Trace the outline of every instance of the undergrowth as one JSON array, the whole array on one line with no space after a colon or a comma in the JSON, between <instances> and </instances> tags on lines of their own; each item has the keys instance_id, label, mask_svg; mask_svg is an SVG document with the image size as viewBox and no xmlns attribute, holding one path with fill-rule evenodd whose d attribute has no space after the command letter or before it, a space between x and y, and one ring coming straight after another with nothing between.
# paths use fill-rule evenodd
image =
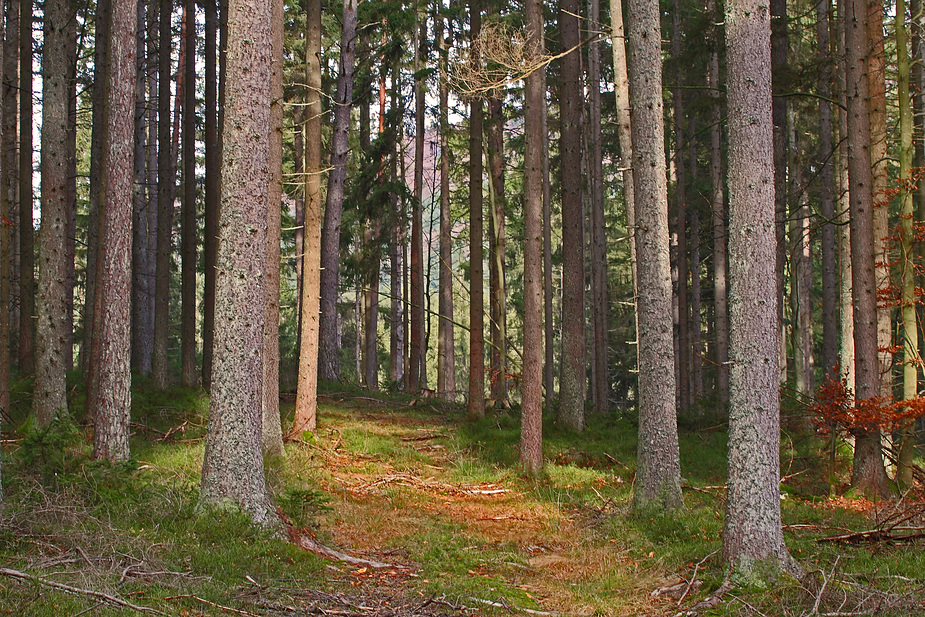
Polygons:
<instances>
[{"instance_id":1,"label":"undergrowth","mask_svg":"<svg viewBox=\"0 0 925 617\"><path fill-rule=\"evenodd\" d=\"M81 388L73 377L70 414L43 431L28 425L29 384L18 379L14 407L5 422L2 461L5 506L0 527L0 564L33 576L105 594L172 615L274 615L325 612L372 615L505 613L509 607L583 615L671 615L706 598L726 577L720 552L724 499L726 433L721 423L682 425L680 446L686 508L672 515L639 516L629 510L635 471L636 423L632 415L594 418L581 436L558 428L552 415L544 419L545 474L537 481L524 475L518 465L519 415L516 411L491 412L478 422L466 420L464 409L444 403L328 385L321 394L318 431L288 445L286 457L266 464L267 482L279 511L292 526L341 551L403 567L382 570L326 560L287 541L278 530L255 527L240 514L198 510L198 493L209 398L199 388L158 391L141 379L133 390L132 459L123 465L92 461ZM782 509L787 545L809 574L802 582L784 578L771 589L736 589L706 615L803 615L842 612L901 615L924 612L925 555L920 542L819 542L820 538L875 528L894 508L914 506L911 494L901 506L840 498L849 453L840 445L833 472L824 440L789 430L782 439ZM88 595L70 594L34 583L0 576L0 614L46 616L131 614ZM679 588L652 599L649 593L678 584ZM925 511L905 524L924 525ZM284 422L293 406L283 403Z\"/></svg>"}]
</instances>

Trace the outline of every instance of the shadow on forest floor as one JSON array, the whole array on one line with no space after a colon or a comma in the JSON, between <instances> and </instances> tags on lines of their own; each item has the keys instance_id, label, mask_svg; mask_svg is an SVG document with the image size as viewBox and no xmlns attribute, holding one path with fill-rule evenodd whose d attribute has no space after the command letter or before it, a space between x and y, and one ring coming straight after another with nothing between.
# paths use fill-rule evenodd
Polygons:
<instances>
[{"instance_id":1,"label":"shadow on forest floor","mask_svg":"<svg viewBox=\"0 0 925 617\"><path fill-rule=\"evenodd\" d=\"M725 427L681 429L686 509L674 517L639 518L629 511L635 464L635 424L632 416L597 418L582 435L559 430L549 418L544 425L546 472L539 482L523 477L516 464L520 422L516 412L492 412L479 422L466 421L463 408L424 399L328 389L320 399L319 430L287 445L286 457L267 462L267 481L281 515L315 542L393 568L325 559L284 540L278 531L254 528L240 514L196 511L208 400L199 389L156 393L143 383L135 387L131 462L117 466L89 460L88 430L81 422L61 421L50 431L8 430L3 441L5 501L0 542L0 615L118 615L143 611L174 615L333 615L341 617L389 617L486 614L677 615L706 597L724 578L718 551L724 505ZM754 615L866 614L905 615L925 613L925 556L921 539L896 537L924 530L925 504L909 495L902 502L877 504L829 494L824 444L814 437L784 436L782 501L787 545L810 574L803 582L783 579L772 589L738 588L705 614ZM22 396L11 420L22 422L29 405ZM877 530L895 535L854 535L850 533Z\"/></svg>"}]
</instances>

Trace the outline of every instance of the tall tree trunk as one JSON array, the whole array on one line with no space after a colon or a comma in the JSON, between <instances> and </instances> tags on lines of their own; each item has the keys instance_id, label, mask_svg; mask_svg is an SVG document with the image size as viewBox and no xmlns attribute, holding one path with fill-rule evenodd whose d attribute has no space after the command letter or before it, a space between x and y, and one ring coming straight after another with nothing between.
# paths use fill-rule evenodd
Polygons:
<instances>
[{"instance_id":1,"label":"tall tree trunk","mask_svg":"<svg viewBox=\"0 0 925 617\"><path fill-rule=\"evenodd\" d=\"M555 320L553 302L552 230L550 165L548 156L543 156L542 160L543 176L543 272L544 318L543 326L544 334L544 377L545 403L548 409L552 408L556 395L554 379L555 373ZM547 85L545 72L543 72L543 82L542 86L543 98L542 120L543 152L549 152L548 116L545 100Z\"/></svg>"},{"instance_id":2,"label":"tall tree trunk","mask_svg":"<svg viewBox=\"0 0 925 617\"><path fill-rule=\"evenodd\" d=\"M272 49L270 95L269 155L269 174L267 223L266 282L266 320L264 332L263 369L263 447L265 452L281 456L284 452L279 400L279 375L280 353L279 347L281 232L283 141L283 71L284 7L283 0L272 0L271 41Z\"/></svg>"},{"instance_id":3,"label":"tall tree trunk","mask_svg":"<svg viewBox=\"0 0 925 617\"><path fill-rule=\"evenodd\" d=\"M667 210L667 183L665 168L659 6L655 0L628 0L629 27L628 38L636 43L630 48L630 86L636 101L631 111L634 186L637 221L636 233L639 285L638 312L639 334L639 427L637 480L634 491L634 507L639 511L654 510L671 511L682 507L679 451L675 407L675 386L672 355L671 291Z\"/></svg>"},{"instance_id":4,"label":"tall tree trunk","mask_svg":"<svg viewBox=\"0 0 925 617\"><path fill-rule=\"evenodd\" d=\"M10 229L10 293L11 299L19 296L18 273L18 263L19 243L16 223L19 215L18 192L18 127L17 122L19 103L19 20L20 4L19 0L5 0L6 21L3 58L3 118L2 153L0 153L0 176L2 183L3 198L7 201L8 218L14 224ZM18 332L19 328L18 303L7 303L5 310L9 310L10 328L9 337L6 344L10 347L11 362L18 362Z\"/></svg>"},{"instance_id":5,"label":"tall tree trunk","mask_svg":"<svg viewBox=\"0 0 925 617\"><path fill-rule=\"evenodd\" d=\"M329 173L322 236L321 265L321 300L319 370L319 378L336 381L340 376L339 357L339 346L337 338L337 304L339 281L339 248L343 207L353 82L357 13L357 0L344 0L343 26L337 90L334 102L334 124L331 145L331 172Z\"/></svg>"},{"instance_id":6,"label":"tall tree trunk","mask_svg":"<svg viewBox=\"0 0 925 617\"><path fill-rule=\"evenodd\" d=\"M468 415L475 418L483 418L485 411L484 372L484 310L483 287L483 199L482 186L483 164L482 158L483 102L476 94L469 102L470 117L469 156L470 258L470 313L469 380ZM470 29L471 61L475 65L474 70L478 70L481 64L479 40L481 29L481 0L470 0Z\"/></svg>"},{"instance_id":7,"label":"tall tree trunk","mask_svg":"<svg viewBox=\"0 0 925 617\"><path fill-rule=\"evenodd\" d=\"M204 132L205 175L204 180L204 235L203 258L204 281L202 339L202 383L207 390L211 384L211 379L214 337L215 288L216 283L215 276L219 207L219 187L220 163L218 147L217 103L217 45L218 27L217 0L205 0L204 73L204 101L205 105Z\"/></svg>"},{"instance_id":8,"label":"tall tree trunk","mask_svg":"<svg viewBox=\"0 0 925 617\"><path fill-rule=\"evenodd\" d=\"M11 316L10 312L11 300L12 254L11 246L13 233L9 225L0 224L0 409L6 410L10 408L11 398L11 360L10 353L11 331ZM7 87L4 59L6 49L4 20L0 18L0 68L3 76L0 92L3 100L0 100L0 145L5 146L5 127L4 116L6 108L5 102ZM7 179L6 156L0 152L0 215L0 220L11 220L11 203L7 189ZM2 483L0 483L0 501L2 501ZM0 4L0 11L4 10Z\"/></svg>"},{"instance_id":9,"label":"tall tree trunk","mask_svg":"<svg viewBox=\"0 0 925 617\"><path fill-rule=\"evenodd\" d=\"M722 106L720 86L719 51L721 44L721 32L718 25L722 17L718 13L715 0L709 0L707 11L716 17L710 31L710 40L711 48L708 72L708 83L711 102L711 155L710 159L712 240L714 303L715 352L714 359L716 374L716 388L721 408L724 412L729 403L729 377L728 352L729 338L727 297L727 240L722 169Z\"/></svg>"},{"instance_id":10,"label":"tall tree trunk","mask_svg":"<svg viewBox=\"0 0 925 617\"><path fill-rule=\"evenodd\" d=\"M134 127L134 153L133 157L134 171L132 263L132 368L142 374L149 374L151 369L151 347L152 333L146 330L149 320L149 293L147 276L148 264L148 215L147 210L146 137L145 62L146 4L143 0L136 0L136 79Z\"/></svg>"},{"instance_id":11,"label":"tall tree trunk","mask_svg":"<svg viewBox=\"0 0 925 617\"><path fill-rule=\"evenodd\" d=\"M183 87L183 125L182 129L183 151L183 182L184 190L182 208L181 239L181 384L190 388L197 383L196 358L196 272L197 268L196 155L195 141L196 117L195 101L196 73L196 13L194 0L185 0L183 12L183 36L185 40L184 66L177 68L184 72Z\"/></svg>"},{"instance_id":12,"label":"tall tree trunk","mask_svg":"<svg viewBox=\"0 0 925 617\"><path fill-rule=\"evenodd\" d=\"M808 196L804 189L805 183L802 159L802 150L796 131L793 111L792 107L788 112L788 125L790 193L795 201L789 217L789 229L792 242L790 291L791 295L791 323L794 383L796 391L809 396L814 392L812 373L813 369L812 307L811 303L812 281L809 228L809 211Z\"/></svg>"},{"instance_id":13,"label":"tall tree trunk","mask_svg":"<svg viewBox=\"0 0 925 617\"><path fill-rule=\"evenodd\" d=\"M878 1L869 1L866 23L868 42L867 53L865 58L869 87L870 154L872 169L872 180L871 187L873 210L874 258L876 290L886 290L891 287L890 272L890 248L889 199L887 192L889 184L888 168L886 106L885 59L883 24L883 4ZM879 373L879 396L892 399L893 393L892 365L893 357L889 348L893 345L891 307L879 306L877 312L877 338Z\"/></svg>"},{"instance_id":14,"label":"tall tree trunk","mask_svg":"<svg viewBox=\"0 0 925 617\"><path fill-rule=\"evenodd\" d=\"M153 371L153 346L155 311L158 223L158 143L158 73L156 60L158 45L159 2L153 2L148 5L147 24L147 40L145 61L147 78L147 161L146 165L147 195L147 262L144 274L146 282L147 306L145 311L147 318L145 329L148 339L145 343L148 369L148 375Z\"/></svg>"},{"instance_id":15,"label":"tall tree trunk","mask_svg":"<svg viewBox=\"0 0 925 617\"><path fill-rule=\"evenodd\" d=\"M701 279L700 275L701 267L700 244L700 216L699 207L693 203L688 212L690 231L689 241L691 282L690 307L691 373L691 404L695 405L704 396L703 383L702 309ZM692 186L697 186L698 157L696 136L699 131L695 129L693 117L691 118L689 128L691 137L689 141L689 179Z\"/></svg>"},{"instance_id":16,"label":"tall tree trunk","mask_svg":"<svg viewBox=\"0 0 925 617\"><path fill-rule=\"evenodd\" d=\"M503 101L495 95L488 99L489 120L486 127L487 155L489 170L489 189L490 193L489 216L490 257L489 261L490 315L490 338L491 342L490 359L490 394L497 407L508 408L507 353L507 316L505 255L506 251L506 211L504 146L504 119Z\"/></svg>"},{"instance_id":17,"label":"tall tree trunk","mask_svg":"<svg viewBox=\"0 0 925 617\"><path fill-rule=\"evenodd\" d=\"M836 72L838 95L838 129L839 143L837 152L838 188L837 218L839 225L839 343L839 362L841 370L846 376L848 387L854 392L855 384L854 310L853 303L850 219L850 188L848 174L847 84L846 71L842 70ZM838 58L845 58L845 10L848 0L837 0L837 15L836 26Z\"/></svg>"},{"instance_id":18,"label":"tall tree trunk","mask_svg":"<svg viewBox=\"0 0 925 617\"><path fill-rule=\"evenodd\" d=\"M779 379L782 384L787 381L787 328L784 313L785 305L783 301L785 290L784 274L786 267L787 179L787 137L788 101L782 94L784 74L788 61L788 47L787 0L770 0L771 28L771 60L773 91L772 107L773 119L774 175L777 249L776 250L777 294L780 313L778 320L780 331L779 342Z\"/></svg>"},{"instance_id":19,"label":"tall tree trunk","mask_svg":"<svg viewBox=\"0 0 925 617\"><path fill-rule=\"evenodd\" d=\"M77 91L76 68L78 60L78 31L75 23L68 28L67 55L68 111L68 124L66 134L67 145L66 168L66 198L67 208L65 292L66 296L65 349L65 362L66 370L71 371L74 367L75 318L74 303L76 272L77 196Z\"/></svg>"},{"instance_id":20,"label":"tall tree trunk","mask_svg":"<svg viewBox=\"0 0 925 617\"><path fill-rule=\"evenodd\" d=\"M405 343L407 330L405 326L407 314L405 301L406 297L403 287L404 259L404 251L402 242L404 214L401 201L396 193L392 193L390 201L394 222L390 240L390 292L391 296L390 317L391 324L390 339L390 379L402 389L405 389L406 371ZM398 157L400 156L397 127L391 127L389 146L389 176L392 182L399 182ZM386 117L386 88L385 71L380 77L380 117ZM400 108L399 89L396 83L392 93L394 109ZM403 170L400 178L406 177ZM380 130L384 130L384 126L380 125ZM396 75L397 82L400 75Z\"/></svg>"},{"instance_id":21,"label":"tall tree trunk","mask_svg":"<svg viewBox=\"0 0 925 617\"><path fill-rule=\"evenodd\" d=\"M856 400L863 401L879 396L880 379L877 346L877 289L875 272L871 148L869 85L864 56L869 44L865 24L869 8L866 0L846 0L847 10L844 14L847 94L847 132L851 241L852 281L853 288ZM863 427L855 436L855 447L852 486L862 494L872 497L885 497L888 493L888 482L883 463L880 431L875 427Z\"/></svg>"},{"instance_id":22,"label":"tall tree trunk","mask_svg":"<svg viewBox=\"0 0 925 617\"><path fill-rule=\"evenodd\" d=\"M835 154L833 150L833 134L831 96L833 69L830 51L829 23L831 11L831 0L818 0L816 8L817 59L820 66L817 88L820 97L818 110L820 131L819 150L817 156L820 178L820 210L823 220L821 232L822 288L822 320L823 330L822 361L825 378L836 378L835 368L838 362L837 275L837 259L835 213Z\"/></svg>"},{"instance_id":23,"label":"tall tree trunk","mask_svg":"<svg viewBox=\"0 0 925 617\"><path fill-rule=\"evenodd\" d=\"M22 374L31 375L35 370L35 276L33 210L34 201L32 180L33 172L33 90L33 69L32 0L22 0L20 22L20 163L19 185L20 205L19 219L20 259L20 286L19 368Z\"/></svg>"},{"instance_id":24,"label":"tall tree trunk","mask_svg":"<svg viewBox=\"0 0 925 617\"><path fill-rule=\"evenodd\" d=\"M730 352L729 477L723 540L724 561L744 580L774 579L780 569L799 577L801 569L788 553L783 537L780 506L779 425L780 418L776 358L779 352L777 301L775 269L775 223L774 142L772 121L770 19L757 0L732 0L726 4L727 91L728 95L730 223L729 245L730 263Z\"/></svg>"},{"instance_id":25,"label":"tall tree trunk","mask_svg":"<svg viewBox=\"0 0 925 617\"><path fill-rule=\"evenodd\" d=\"M218 248L214 364L210 413L203 467L200 500L201 504L227 507L228 503L242 510L257 522L267 522L275 518L268 506L261 445L261 420L263 369L263 342L266 313L266 261L270 144L272 3L255 4L242 0L232 0L229 7L228 64L223 134L221 234Z\"/></svg>"},{"instance_id":26,"label":"tall tree trunk","mask_svg":"<svg viewBox=\"0 0 925 617\"><path fill-rule=\"evenodd\" d=\"M455 365L455 341L453 295L452 216L450 205L450 155L448 143L449 125L449 88L447 78L447 68L448 38L443 38L444 26L443 17L437 14L435 25L435 37L440 47L440 232L439 298L438 355L438 374L437 387L439 395L446 400L455 400L456 394Z\"/></svg>"},{"instance_id":27,"label":"tall tree trunk","mask_svg":"<svg viewBox=\"0 0 925 617\"><path fill-rule=\"evenodd\" d=\"M131 241L133 177L133 115L135 107L136 51L136 0L113 0L111 7L110 60L108 64L108 94L104 115L106 143L103 153L102 169L105 176L100 204L101 221L94 337L91 351L87 406L95 415L94 441L94 458L121 461L129 459L129 425L131 406L131 377L130 366L131 344Z\"/></svg>"},{"instance_id":28,"label":"tall tree trunk","mask_svg":"<svg viewBox=\"0 0 925 617\"><path fill-rule=\"evenodd\" d=\"M321 24L321 0L305 0L306 12L306 120L303 126L305 151L304 159L305 181L304 249L301 255L303 278L301 293L301 331L299 357L299 368L295 416L291 433L298 435L305 431L315 431L317 419L317 382L318 378L321 254L321 225L322 221L321 198L321 90L322 82L320 56L322 35Z\"/></svg>"},{"instance_id":29,"label":"tall tree trunk","mask_svg":"<svg viewBox=\"0 0 925 617\"><path fill-rule=\"evenodd\" d=\"M593 330L592 390L596 413L601 414L608 412L609 380L608 309L606 227L604 204L604 191L602 141L600 73L600 43L592 40L588 52L588 73L590 137L590 149L589 172L591 220L590 242L591 264L591 310ZM589 19L594 30L600 30L600 0L588 0Z\"/></svg>"},{"instance_id":30,"label":"tall tree trunk","mask_svg":"<svg viewBox=\"0 0 925 617\"><path fill-rule=\"evenodd\" d=\"M681 33L680 16L681 12L679 0L674 0L674 10L672 16L672 54L677 64L676 83L672 90L675 144L674 160L676 177L675 206L677 242L676 265L678 276L677 296L678 314L678 330L677 335L678 355L676 359L678 377L678 412L687 412L690 406L690 351L688 287L687 198L687 181L684 161L685 145L687 138L684 124L685 116L681 86L684 82L685 68L680 60L681 49L680 45Z\"/></svg>"},{"instance_id":31,"label":"tall tree trunk","mask_svg":"<svg viewBox=\"0 0 925 617\"><path fill-rule=\"evenodd\" d=\"M526 471L536 477L542 468L542 413L543 407L542 384L543 353L542 348L542 298L543 194L544 126L545 100L544 69L527 75L525 81L524 228L524 326L520 461ZM540 58L544 55L543 34L544 30L542 4L541 0L527 0L525 4L528 58Z\"/></svg>"},{"instance_id":32,"label":"tall tree trunk","mask_svg":"<svg viewBox=\"0 0 925 617\"><path fill-rule=\"evenodd\" d=\"M56 416L67 412L66 385L66 355L72 351L67 348L67 291L65 285L67 270L66 234L68 225L67 176L69 93L68 55L70 32L75 15L68 0L46 0L44 15L42 76L43 80L41 182L42 223L40 236L38 304L36 380L33 401L33 413L40 426L48 426Z\"/></svg>"},{"instance_id":33,"label":"tall tree trunk","mask_svg":"<svg viewBox=\"0 0 925 617\"><path fill-rule=\"evenodd\" d=\"M905 0L897 0L895 24L898 59L898 90L900 119L900 184L902 188L901 199L902 208L900 229L902 249L901 267L902 281L902 318L904 343L903 366L903 399L909 400L918 396L918 365L919 359L914 260L914 205L911 181L914 160L912 108L910 94L910 67L906 21L906 9ZM899 451L896 478L901 488L906 489L913 485L913 460L915 452L915 438L914 421L908 421L900 432Z\"/></svg>"},{"instance_id":34,"label":"tall tree trunk","mask_svg":"<svg viewBox=\"0 0 925 617\"><path fill-rule=\"evenodd\" d=\"M581 432L585 427L584 409L586 386L585 314L584 299L584 217L581 190L582 179L581 166L581 109L582 103L580 61L580 4L578 0L559 0L559 13L558 22L563 52L568 52L561 59L560 126L560 162L562 197L563 302L562 311L562 348L560 368L560 389L558 419L560 425Z\"/></svg>"},{"instance_id":35,"label":"tall tree trunk","mask_svg":"<svg viewBox=\"0 0 925 617\"><path fill-rule=\"evenodd\" d=\"M421 20L419 7L415 5L415 18L414 53L415 82L414 89L415 111L414 197L412 207L410 260L411 314L409 374L412 392L417 392L427 384L424 378L424 365L426 361L426 350L424 346L424 295L423 234L423 194L425 132L425 77L421 72L422 65L425 60L426 18Z\"/></svg>"},{"instance_id":36,"label":"tall tree trunk","mask_svg":"<svg viewBox=\"0 0 925 617\"><path fill-rule=\"evenodd\" d=\"M174 208L171 185L175 183L175 176L171 172L171 113L170 108L172 28L172 16L173 2L169 0L160 0L158 66L158 222L156 261L154 339L152 362L152 376L155 386L162 389L167 387L169 382L169 361L168 357L169 327L170 266L172 249L173 212Z\"/></svg>"}]
</instances>

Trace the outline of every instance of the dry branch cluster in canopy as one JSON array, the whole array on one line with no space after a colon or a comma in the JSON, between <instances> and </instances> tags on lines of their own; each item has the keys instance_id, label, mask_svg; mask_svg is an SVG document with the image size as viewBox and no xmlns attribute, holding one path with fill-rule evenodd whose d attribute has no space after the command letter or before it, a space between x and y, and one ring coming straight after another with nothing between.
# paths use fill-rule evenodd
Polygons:
<instances>
[{"instance_id":1,"label":"dry branch cluster in canopy","mask_svg":"<svg viewBox=\"0 0 925 617\"><path fill-rule=\"evenodd\" d=\"M483 25L479 36L468 50L455 52L457 57L450 59L450 80L453 88L462 95L477 96L501 89L513 82L520 80L541 69L551 61L552 57L530 47L526 32L502 22L489 22Z\"/></svg>"}]
</instances>

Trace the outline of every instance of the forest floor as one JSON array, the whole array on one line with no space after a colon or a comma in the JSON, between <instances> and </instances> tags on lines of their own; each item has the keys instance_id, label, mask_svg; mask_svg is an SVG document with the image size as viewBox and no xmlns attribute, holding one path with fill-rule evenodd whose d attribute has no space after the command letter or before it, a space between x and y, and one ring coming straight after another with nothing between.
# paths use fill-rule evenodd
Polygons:
<instances>
[{"instance_id":1,"label":"forest floor","mask_svg":"<svg viewBox=\"0 0 925 617\"><path fill-rule=\"evenodd\" d=\"M686 508L678 516L652 517L633 515L629 507L635 464L635 423L631 415L595 419L582 435L559 430L550 417L544 426L546 471L538 482L522 476L517 466L518 414L508 411L490 412L482 422L466 421L463 409L432 400L329 388L321 399L318 431L288 443L285 457L267 462L267 482L283 523L273 529L256 528L236 513L196 510L208 400L198 389L158 394L141 383L134 396L132 461L121 466L90 461L86 426L70 420L49 431L28 430L25 390L3 436L4 511L0 520L0 615L120 615L124 614L379 617L522 614L538 617L652 615L925 615L925 501L920 490L881 504L836 494L849 466L842 451L834 475L828 475L824 441L810 434L799 438L784 433L782 503L787 545L809 574L801 581L783 577L773 588L737 587L714 607L697 606L724 582L720 555L725 473L725 426L681 426L681 449ZM74 407L82 404L75 389Z\"/></svg>"}]
</instances>

